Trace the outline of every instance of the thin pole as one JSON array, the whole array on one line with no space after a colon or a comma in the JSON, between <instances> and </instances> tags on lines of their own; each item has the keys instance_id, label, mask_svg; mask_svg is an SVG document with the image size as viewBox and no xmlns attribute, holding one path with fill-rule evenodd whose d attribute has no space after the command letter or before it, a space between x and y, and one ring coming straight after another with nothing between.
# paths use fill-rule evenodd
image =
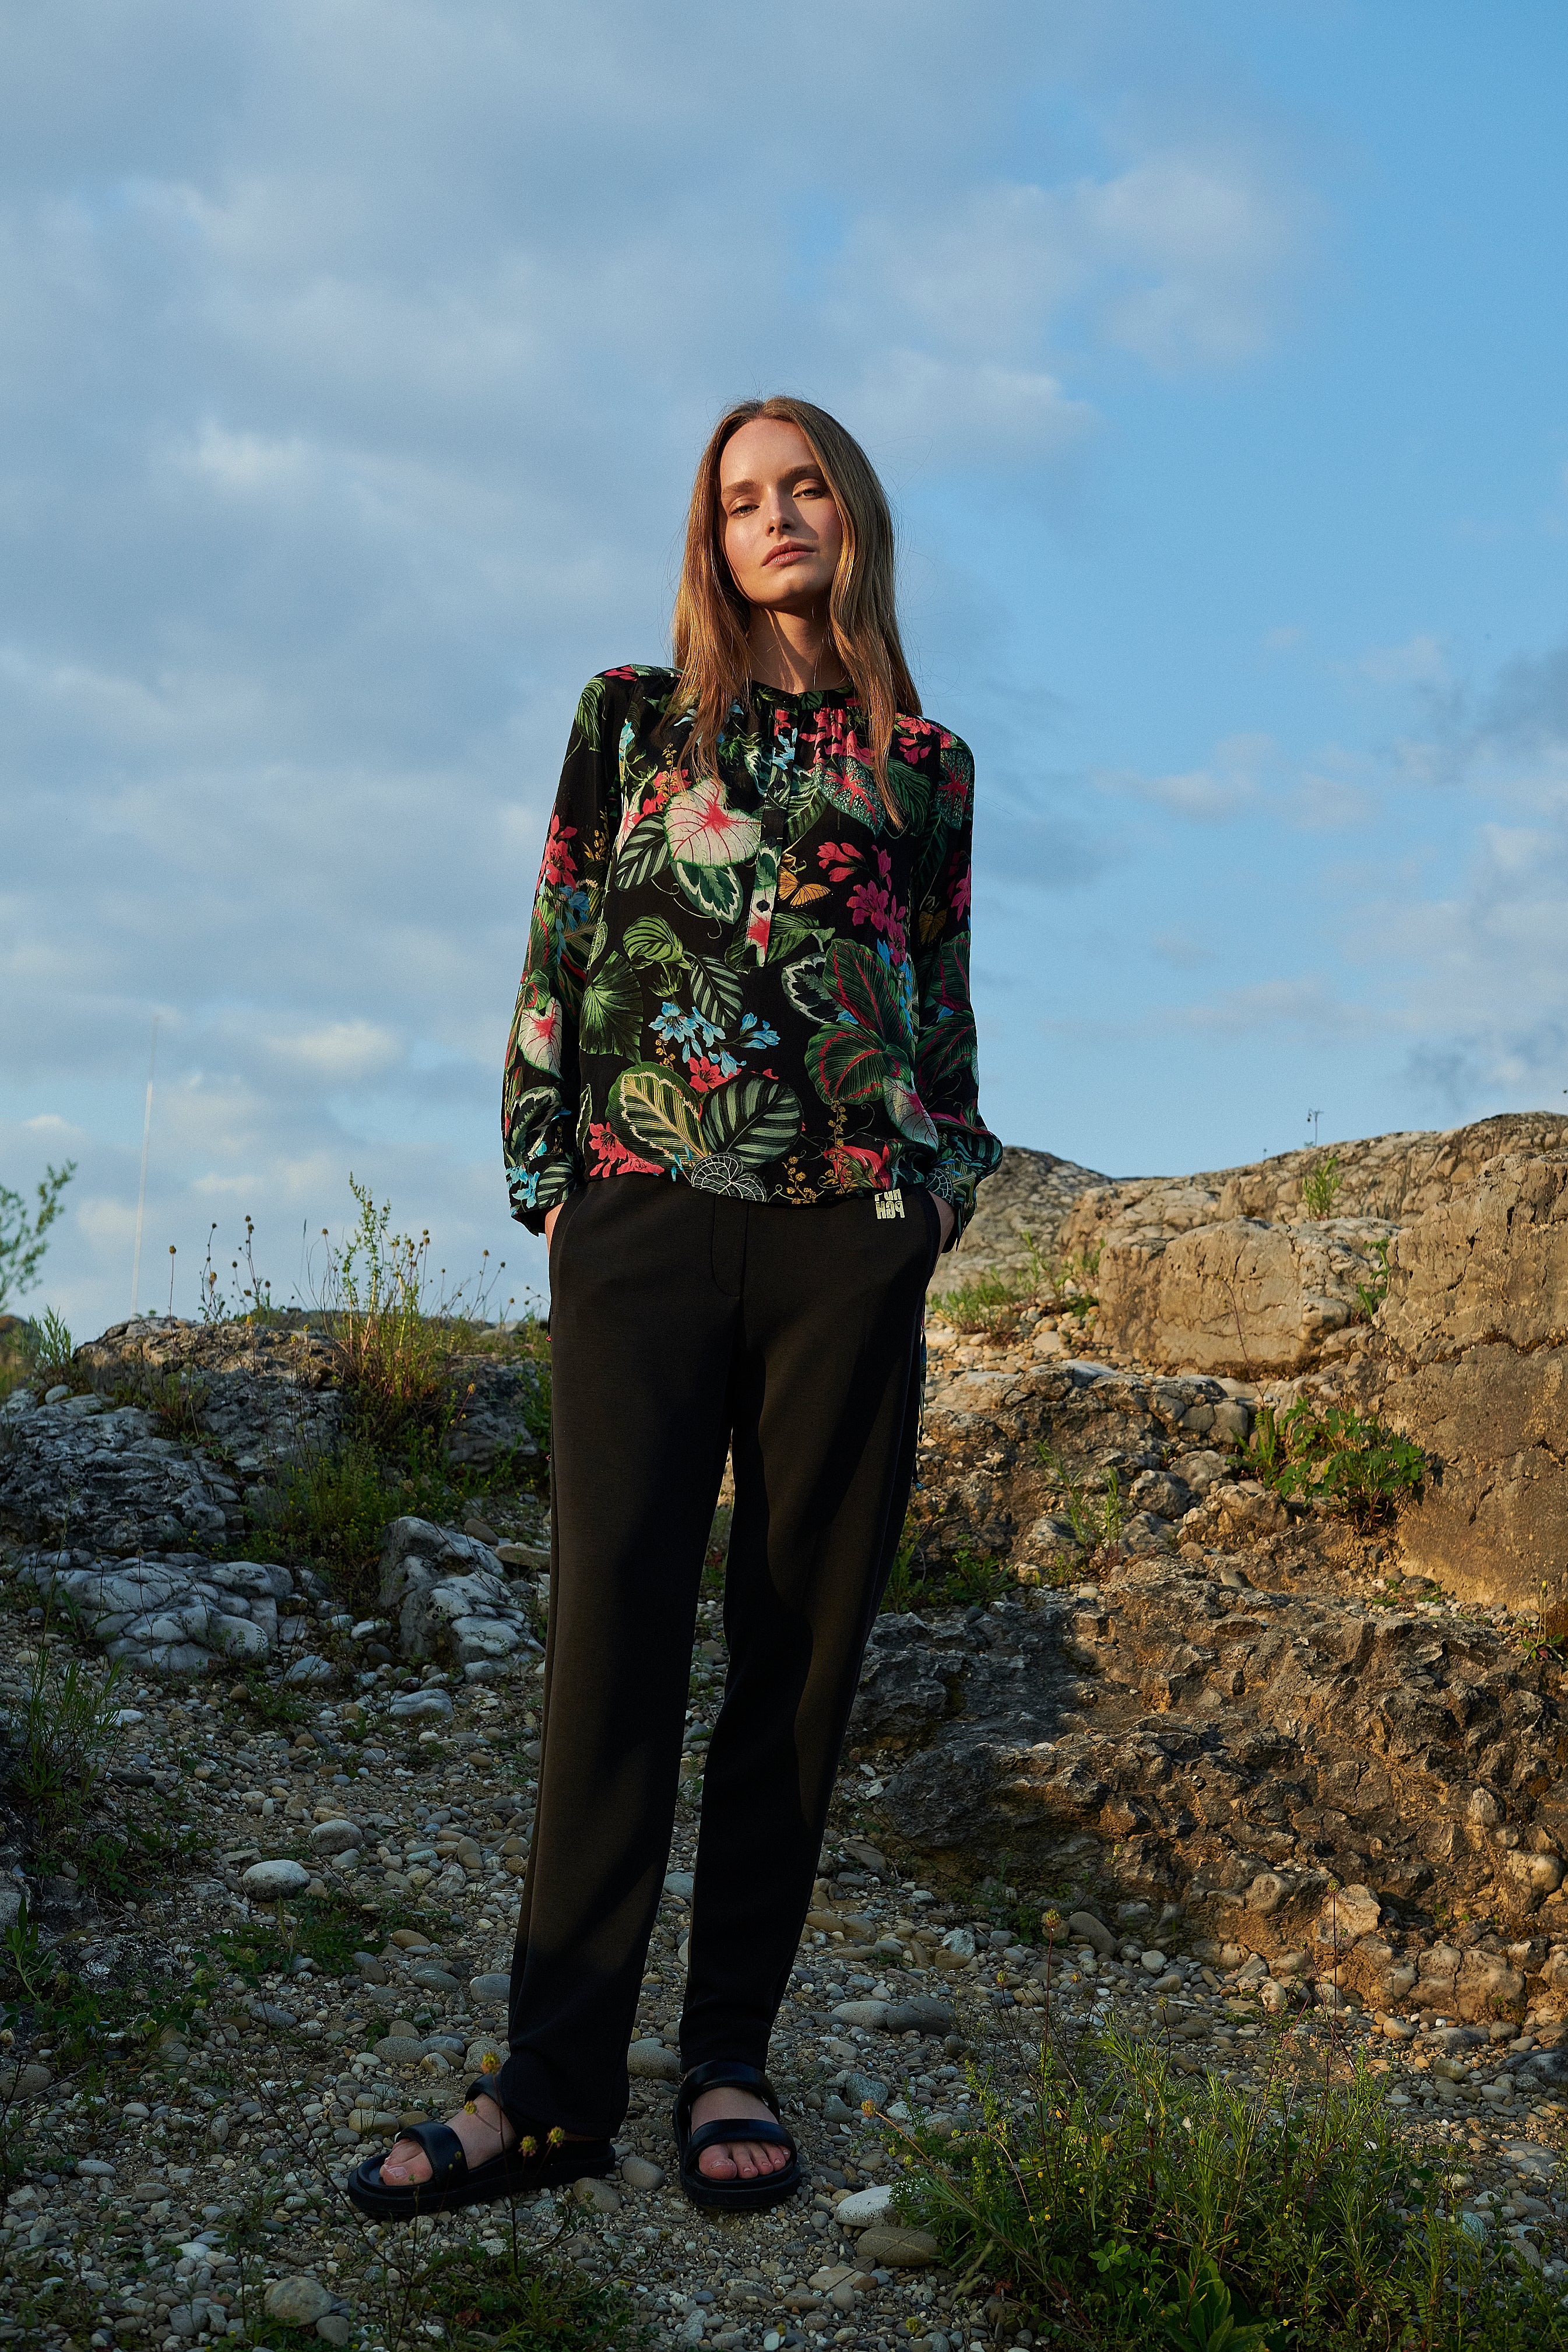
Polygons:
<instances>
[{"instance_id":1,"label":"thin pole","mask_svg":"<svg viewBox=\"0 0 1568 2352\"><path fill-rule=\"evenodd\" d=\"M133 1320L137 1311L145 1197L155 1068L158 1018L155 1014L153 1024L149 1075L146 1090L139 1192L135 1233L131 1315Z\"/></svg>"}]
</instances>

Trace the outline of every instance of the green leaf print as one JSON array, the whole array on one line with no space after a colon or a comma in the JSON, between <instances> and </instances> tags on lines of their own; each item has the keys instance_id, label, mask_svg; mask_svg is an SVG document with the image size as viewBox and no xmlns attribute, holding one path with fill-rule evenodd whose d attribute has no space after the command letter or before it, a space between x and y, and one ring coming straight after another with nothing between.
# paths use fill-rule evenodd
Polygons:
<instances>
[{"instance_id":1,"label":"green leaf print","mask_svg":"<svg viewBox=\"0 0 1568 2352\"><path fill-rule=\"evenodd\" d=\"M901 1072L886 1079L881 1091L885 1107L901 1134L911 1142L930 1148L939 1141L935 1126L913 1089L907 1082L908 1072Z\"/></svg>"},{"instance_id":2,"label":"green leaf print","mask_svg":"<svg viewBox=\"0 0 1568 2352\"><path fill-rule=\"evenodd\" d=\"M772 920L767 958L769 963L779 962L809 942L823 946L828 936L818 925L782 908L775 908ZM743 933L741 945L746 945Z\"/></svg>"},{"instance_id":3,"label":"green leaf print","mask_svg":"<svg viewBox=\"0 0 1568 2352\"><path fill-rule=\"evenodd\" d=\"M637 977L626 957L612 949L584 986L580 1011L581 1044L587 1053L627 1058L637 1053L642 1017L642 994Z\"/></svg>"},{"instance_id":4,"label":"green leaf print","mask_svg":"<svg viewBox=\"0 0 1568 2352\"><path fill-rule=\"evenodd\" d=\"M601 737L605 680L596 677L588 682L580 698L576 717L577 730L585 746L590 750L598 751Z\"/></svg>"},{"instance_id":5,"label":"green leaf print","mask_svg":"<svg viewBox=\"0 0 1568 2352\"><path fill-rule=\"evenodd\" d=\"M740 915L742 900L741 879L735 866L725 865L694 865L676 860L672 867L682 892L700 912L725 921L732 921Z\"/></svg>"},{"instance_id":6,"label":"green leaf print","mask_svg":"<svg viewBox=\"0 0 1568 2352\"><path fill-rule=\"evenodd\" d=\"M741 978L720 961L695 957L691 961L689 983L692 1004L704 1019L722 1031L740 1017L744 1004L744 989Z\"/></svg>"},{"instance_id":7,"label":"green leaf print","mask_svg":"<svg viewBox=\"0 0 1568 2352\"><path fill-rule=\"evenodd\" d=\"M931 782L924 772L889 757L888 763L888 776L897 799L906 816L907 823L918 832L925 824L931 791Z\"/></svg>"},{"instance_id":8,"label":"green leaf print","mask_svg":"<svg viewBox=\"0 0 1568 2352\"><path fill-rule=\"evenodd\" d=\"M836 1002L825 979L825 955L820 951L786 964L780 975L780 982L786 998L793 1008L805 1018L820 1023L833 1018L837 1009Z\"/></svg>"},{"instance_id":9,"label":"green leaf print","mask_svg":"<svg viewBox=\"0 0 1568 2352\"><path fill-rule=\"evenodd\" d=\"M519 1164L524 1156L528 1141L561 1108L560 1091L552 1087L519 1087L517 1081L523 1073L515 1064L509 1072L503 1093L502 1137L510 1160Z\"/></svg>"},{"instance_id":10,"label":"green leaf print","mask_svg":"<svg viewBox=\"0 0 1568 2352\"><path fill-rule=\"evenodd\" d=\"M610 1123L619 1138L668 1168L702 1157L706 1150L701 1132L701 1104L692 1090L658 1064L638 1064L623 1070L614 1083L607 1106Z\"/></svg>"},{"instance_id":11,"label":"green leaf print","mask_svg":"<svg viewBox=\"0 0 1568 2352\"><path fill-rule=\"evenodd\" d=\"M907 1032L903 1009L894 975L875 952L858 940L835 940L828 951L826 967L826 981L837 1002L865 1028L885 1041L892 1054L905 1055L912 1043Z\"/></svg>"},{"instance_id":12,"label":"green leaf print","mask_svg":"<svg viewBox=\"0 0 1568 2352\"><path fill-rule=\"evenodd\" d=\"M921 1085L937 1093L945 1081L963 1075L973 1067L977 1053L974 1024L972 1014L966 1011L951 1013L922 1031L916 1063L917 1076Z\"/></svg>"},{"instance_id":13,"label":"green leaf print","mask_svg":"<svg viewBox=\"0 0 1568 2352\"><path fill-rule=\"evenodd\" d=\"M661 811L639 819L624 836L615 853L612 870L613 887L625 889L638 887L662 869L668 860L668 848Z\"/></svg>"},{"instance_id":14,"label":"green leaf print","mask_svg":"<svg viewBox=\"0 0 1568 2352\"><path fill-rule=\"evenodd\" d=\"M802 1129L800 1101L789 1087L776 1081L754 1077L735 1080L706 1097L700 1122L705 1147L711 1152L731 1154L749 1166L760 1168L779 1158Z\"/></svg>"},{"instance_id":15,"label":"green leaf print","mask_svg":"<svg viewBox=\"0 0 1568 2352\"><path fill-rule=\"evenodd\" d=\"M716 1154L692 1163L687 1174L693 1190L760 1202L767 1199L766 1189L759 1177L752 1173L736 1154Z\"/></svg>"},{"instance_id":16,"label":"green leaf print","mask_svg":"<svg viewBox=\"0 0 1568 2352\"><path fill-rule=\"evenodd\" d=\"M686 962L687 951L671 925L663 917L647 916L633 921L625 931L623 943L627 953L639 968L658 970L666 973L679 971Z\"/></svg>"},{"instance_id":17,"label":"green leaf print","mask_svg":"<svg viewBox=\"0 0 1568 2352\"><path fill-rule=\"evenodd\" d=\"M860 1101L880 1097L886 1081L901 1072L902 1066L895 1062L879 1039L859 1026L842 1023L816 1032L807 1047L807 1067L819 1094L827 1101Z\"/></svg>"}]
</instances>

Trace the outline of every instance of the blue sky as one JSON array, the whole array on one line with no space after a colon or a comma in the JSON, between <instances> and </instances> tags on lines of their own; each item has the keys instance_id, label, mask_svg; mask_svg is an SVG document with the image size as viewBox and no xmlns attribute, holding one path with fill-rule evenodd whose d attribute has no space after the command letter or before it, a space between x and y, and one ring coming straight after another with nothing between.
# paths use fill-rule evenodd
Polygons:
<instances>
[{"instance_id":1,"label":"blue sky","mask_svg":"<svg viewBox=\"0 0 1568 2352\"><path fill-rule=\"evenodd\" d=\"M540 845L574 697L594 668L661 655L685 490L708 421L736 393L795 388L842 414L883 469L901 518L907 625L926 704L977 753L976 982L986 1108L999 1132L1117 1173L1220 1165L1296 1145L1317 1108L1323 1139L1563 1103L1568 1084L1568 16L1548 5L1150 5L856 0L758 5L272 0L266 8L85 0L62 11L0 5L0 1181L28 1189L49 1158L80 1162L42 1292L83 1333L127 1312L149 1031L161 1032L141 1299L192 1311L208 1224L226 1265L247 1213L280 1293L299 1276L302 1235L343 1223L352 1168L458 1272L506 1256L505 1291L542 1281L542 1252L507 1221L496 1138L498 1071Z\"/></svg>"}]
</instances>

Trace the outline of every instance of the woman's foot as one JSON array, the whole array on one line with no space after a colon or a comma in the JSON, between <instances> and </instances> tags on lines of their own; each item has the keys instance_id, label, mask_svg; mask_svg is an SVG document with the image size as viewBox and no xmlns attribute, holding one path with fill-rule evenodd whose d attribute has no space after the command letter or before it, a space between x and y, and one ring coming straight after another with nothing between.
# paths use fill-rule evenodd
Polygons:
<instances>
[{"instance_id":1,"label":"woman's foot","mask_svg":"<svg viewBox=\"0 0 1568 2352\"><path fill-rule=\"evenodd\" d=\"M478 2168L514 2144L518 2134L491 2098L483 2096L444 2119L461 2142L470 2170ZM432 2166L425 2148L417 2142L401 2139L381 2162L380 2179L388 2188L414 2187L430 2179Z\"/></svg>"},{"instance_id":2,"label":"woman's foot","mask_svg":"<svg viewBox=\"0 0 1568 2352\"><path fill-rule=\"evenodd\" d=\"M700 2093L691 2104L692 2128L719 2120L737 2122L734 2139L712 2145L698 2158L698 2169L704 2177L715 2180L752 2179L781 2170L791 2160L787 2150L776 2145L747 2140L741 2126L749 2116L775 2122L773 2112L763 2100L742 2089L721 2087Z\"/></svg>"}]
</instances>

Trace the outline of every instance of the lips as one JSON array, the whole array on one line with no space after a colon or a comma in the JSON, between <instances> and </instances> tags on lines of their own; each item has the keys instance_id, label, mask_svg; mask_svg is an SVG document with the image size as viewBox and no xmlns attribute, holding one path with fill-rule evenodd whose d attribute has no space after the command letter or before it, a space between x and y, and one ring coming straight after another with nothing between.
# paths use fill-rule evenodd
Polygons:
<instances>
[{"instance_id":1,"label":"lips","mask_svg":"<svg viewBox=\"0 0 1568 2352\"><path fill-rule=\"evenodd\" d=\"M785 543L773 550L763 561L763 569L778 562L807 558L812 551L797 543Z\"/></svg>"}]
</instances>

